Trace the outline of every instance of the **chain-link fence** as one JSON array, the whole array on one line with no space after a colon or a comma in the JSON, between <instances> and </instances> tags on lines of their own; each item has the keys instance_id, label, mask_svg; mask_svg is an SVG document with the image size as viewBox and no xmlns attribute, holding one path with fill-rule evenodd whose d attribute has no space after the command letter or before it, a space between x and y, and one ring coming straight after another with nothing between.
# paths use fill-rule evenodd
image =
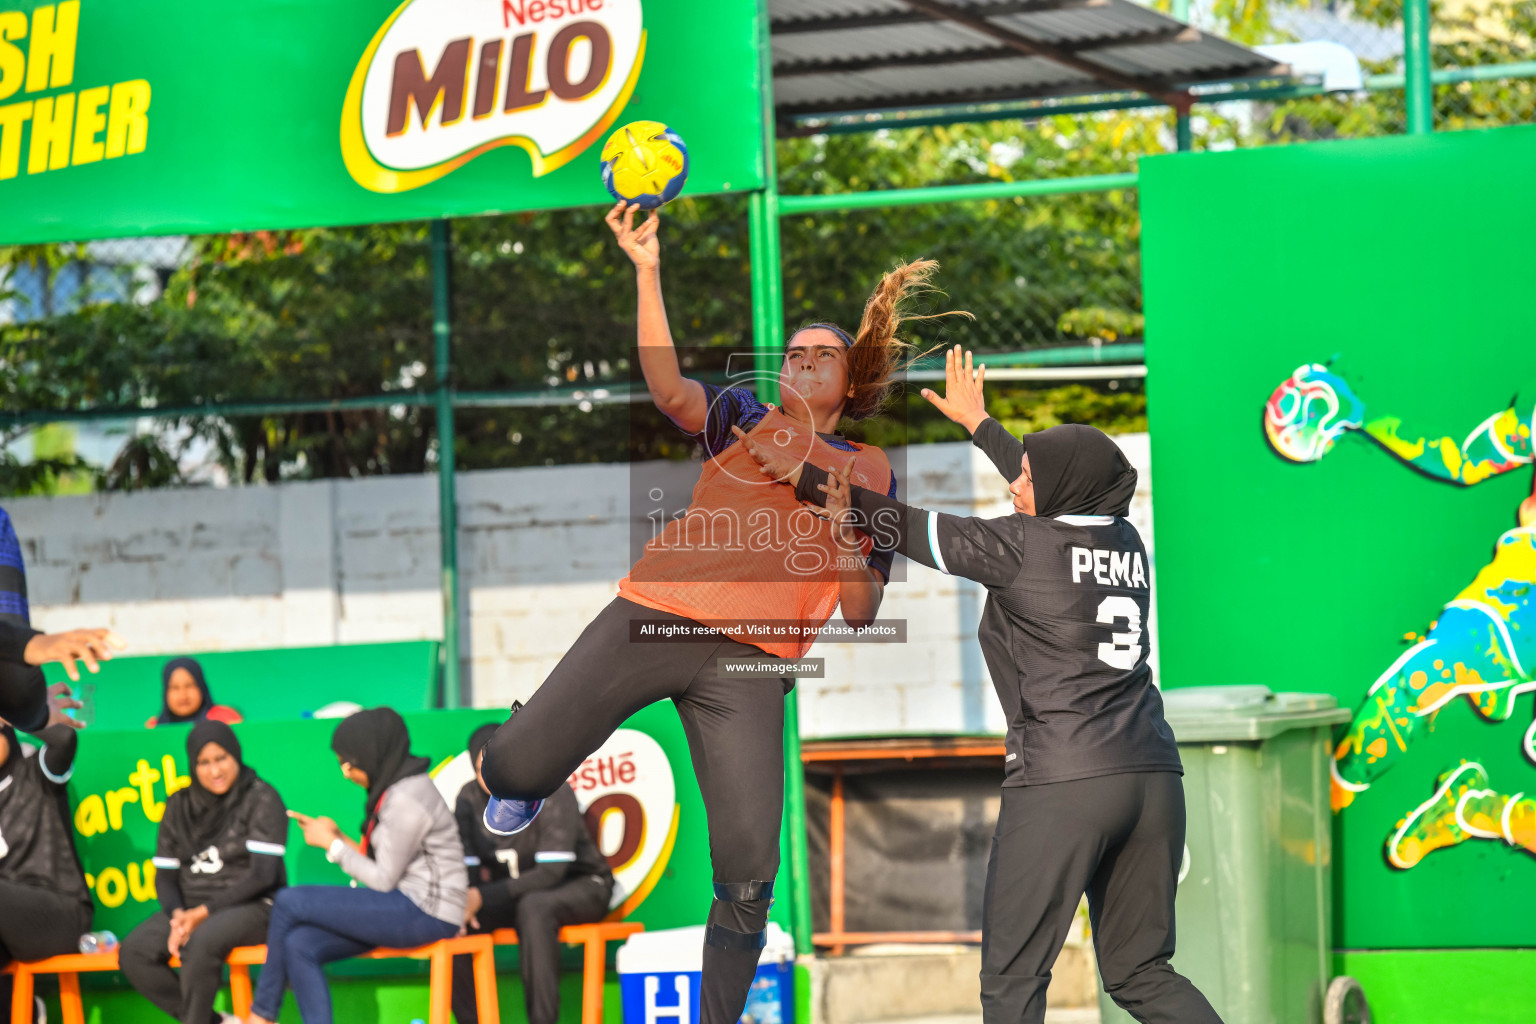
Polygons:
<instances>
[{"instance_id":1,"label":"chain-link fence","mask_svg":"<svg viewBox=\"0 0 1536 1024\"><path fill-rule=\"evenodd\" d=\"M424 472L436 463L433 267L429 225L419 222L338 229L124 240L0 249L0 412L27 414L0 426L0 492ZM1140 340L1142 326L1136 192L1124 190L784 217L781 223L785 330L819 319L854 327L878 275L898 260L927 256L941 261L939 305L975 314L918 327L916 341L957 343L990 353ZM452 384L464 401L456 414L458 463L466 468L622 459L632 421L624 396L634 335L633 273L594 209L460 219L451 225ZM1139 155L1174 148L1174 117L1167 109L1128 109L780 141L780 190L801 195L1134 171ZM1185 13L1196 26L1253 46L1311 44L1300 65L1327 51L1358 70L1357 86L1329 92L1328 74L1268 95L1195 106L1193 148L1209 149L1400 133L1406 129L1400 0L1347 3L1193 0ZM1491 0L1445 0L1432 9L1433 121L1442 130L1536 121L1536 66L1529 64L1536 4ZM669 315L680 346L751 346L751 278L745 198L683 200L666 208L663 242ZM1000 390L1044 417L1144 423L1140 386L1130 378L1049 391ZM42 426L43 410L154 410L158 415ZM917 402L910 410L920 439L948 437Z\"/></svg>"}]
</instances>

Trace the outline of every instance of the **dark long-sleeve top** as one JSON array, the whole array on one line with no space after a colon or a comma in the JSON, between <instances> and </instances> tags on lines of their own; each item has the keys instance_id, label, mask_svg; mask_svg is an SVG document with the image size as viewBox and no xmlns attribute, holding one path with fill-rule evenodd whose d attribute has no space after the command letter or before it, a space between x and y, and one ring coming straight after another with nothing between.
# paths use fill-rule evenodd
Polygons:
<instances>
[{"instance_id":1,"label":"dark long-sleeve top","mask_svg":"<svg viewBox=\"0 0 1536 1024\"><path fill-rule=\"evenodd\" d=\"M612 888L613 874L589 832L571 786L563 785L547 799L543 808L528 828L511 836L499 836L489 832L482 823L487 797L476 781L470 781L460 790L455 805L455 817L463 840L470 881L481 893L484 911L490 915L508 916L517 899L528 892L553 888L571 877L593 876Z\"/></svg>"},{"instance_id":2,"label":"dark long-sleeve top","mask_svg":"<svg viewBox=\"0 0 1536 1024\"><path fill-rule=\"evenodd\" d=\"M74 843L74 831L66 786L73 769L79 737L74 729L65 724L35 730L33 735L43 743L41 749L12 757L9 772L0 779L0 880L40 887L75 897L88 905L90 898Z\"/></svg>"},{"instance_id":3,"label":"dark long-sleeve top","mask_svg":"<svg viewBox=\"0 0 1536 1024\"><path fill-rule=\"evenodd\" d=\"M284 858L288 828L286 809L278 791L261 779L241 797L241 802L217 836L205 841L181 833L175 824L174 802L192 798L188 788L170 795L158 834L154 864L157 896L164 912L205 905L210 912L271 897L287 883Z\"/></svg>"},{"instance_id":4,"label":"dark long-sleeve top","mask_svg":"<svg viewBox=\"0 0 1536 1024\"><path fill-rule=\"evenodd\" d=\"M41 668L26 664L24 654L27 643L40 632L15 622L0 619L0 716L22 731L35 734L46 725L49 715L46 699L46 682Z\"/></svg>"},{"instance_id":5,"label":"dark long-sleeve top","mask_svg":"<svg viewBox=\"0 0 1536 1024\"><path fill-rule=\"evenodd\" d=\"M989 595L977 635L1008 724L1005 786L1049 784L1124 772L1183 770L1172 734L1164 719L1161 698L1148 667L1145 626L1151 609L1146 552L1136 528L1123 517L1104 515L1031 516L1017 513L994 519L959 517L908 506L885 495L854 486L850 498L860 526L879 547L889 547L924 565L983 584ZM1024 446L990 418L979 426L974 439L1009 481L1018 476ZM796 489L798 499L824 506L826 470L806 464Z\"/></svg>"}]
</instances>

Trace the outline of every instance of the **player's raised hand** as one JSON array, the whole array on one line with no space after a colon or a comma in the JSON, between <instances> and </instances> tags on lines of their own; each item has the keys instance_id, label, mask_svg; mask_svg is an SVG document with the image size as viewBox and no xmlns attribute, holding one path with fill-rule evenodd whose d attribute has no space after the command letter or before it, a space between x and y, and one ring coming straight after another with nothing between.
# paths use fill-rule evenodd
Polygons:
<instances>
[{"instance_id":1,"label":"player's raised hand","mask_svg":"<svg viewBox=\"0 0 1536 1024\"><path fill-rule=\"evenodd\" d=\"M748 453L757 464L758 471L769 479L793 487L800 482L800 467L805 464L793 455L778 446L769 444L759 444L747 433L733 423L730 430L746 448Z\"/></svg>"},{"instance_id":2,"label":"player's raised hand","mask_svg":"<svg viewBox=\"0 0 1536 1024\"><path fill-rule=\"evenodd\" d=\"M638 228L634 226L634 214L641 207L620 201L605 215L605 221L613 232L620 247L629 257L638 270L655 270L659 265L660 260L658 231L659 227L659 210L654 208Z\"/></svg>"},{"instance_id":3,"label":"player's raised hand","mask_svg":"<svg viewBox=\"0 0 1536 1024\"><path fill-rule=\"evenodd\" d=\"M964 426L971 434L987 418L983 390L985 371L985 364L973 368L973 354L963 350L959 344L945 353L946 388L943 396L926 387L920 391L921 395L952 421Z\"/></svg>"},{"instance_id":4,"label":"player's raised hand","mask_svg":"<svg viewBox=\"0 0 1536 1024\"><path fill-rule=\"evenodd\" d=\"M112 659L114 651L126 648L127 642L111 629L79 629L60 633L35 635L24 648L24 658L29 665L40 665L50 662L61 662L71 680L78 682L81 678L76 662L82 662L92 674L99 672L99 662Z\"/></svg>"}]
</instances>

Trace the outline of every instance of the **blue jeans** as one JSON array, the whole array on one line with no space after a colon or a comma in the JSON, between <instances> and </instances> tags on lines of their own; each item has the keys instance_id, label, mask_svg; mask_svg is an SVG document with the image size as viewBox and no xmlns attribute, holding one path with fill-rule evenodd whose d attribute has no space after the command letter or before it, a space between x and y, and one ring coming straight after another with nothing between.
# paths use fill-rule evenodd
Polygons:
<instances>
[{"instance_id":1,"label":"blue jeans","mask_svg":"<svg viewBox=\"0 0 1536 1024\"><path fill-rule=\"evenodd\" d=\"M429 916L398 891L379 892L363 888L315 885L283 888L275 898L267 938L268 955L254 994L252 1013L268 1020L277 1020L285 987L291 986L304 1024L333 1024L331 999L322 964L357 956L378 947L412 948L457 935L459 925Z\"/></svg>"}]
</instances>

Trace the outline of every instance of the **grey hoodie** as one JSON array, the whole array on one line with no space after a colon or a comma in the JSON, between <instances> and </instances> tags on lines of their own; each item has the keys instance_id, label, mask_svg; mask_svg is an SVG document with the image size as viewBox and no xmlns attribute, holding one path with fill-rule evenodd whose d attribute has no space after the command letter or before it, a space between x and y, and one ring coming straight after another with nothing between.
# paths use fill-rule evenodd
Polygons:
<instances>
[{"instance_id":1,"label":"grey hoodie","mask_svg":"<svg viewBox=\"0 0 1536 1024\"><path fill-rule=\"evenodd\" d=\"M384 893L398 889L427 915L457 925L463 923L466 891L465 854L453 814L428 774L409 775L386 789L378 804L378 819L369 838L370 856L343 844L336 863L360 884Z\"/></svg>"}]
</instances>

